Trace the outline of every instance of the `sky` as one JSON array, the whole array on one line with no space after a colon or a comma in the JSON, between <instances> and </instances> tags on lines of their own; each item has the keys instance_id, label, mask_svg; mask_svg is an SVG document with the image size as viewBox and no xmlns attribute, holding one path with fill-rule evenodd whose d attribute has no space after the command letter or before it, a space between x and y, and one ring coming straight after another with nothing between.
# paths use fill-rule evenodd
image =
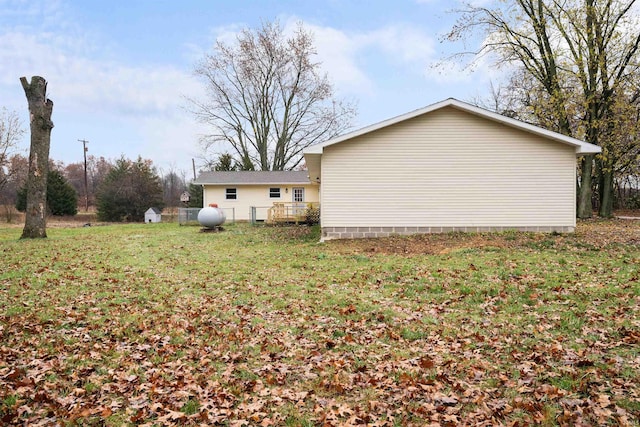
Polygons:
<instances>
[{"instance_id":1,"label":"sky","mask_svg":"<svg viewBox=\"0 0 640 427\"><path fill-rule=\"evenodd\" d=\"M358 108L354 130L451 97L467 101L488 95L491 83L500 79L499 71L481 62L471 69L466 63L451 59L451 55L473 46L475 42L471 39L466 46L442 40L456 21L457 0L231 0L121 0L99 1L75 0L0 0L0 106L17 112L28 130L28 106L19 78L40 75L48 81L48 96L54 102L50 157L66 164L83 161L82 140L88 140L88 154L113 159L121 157L150 159L162 171L185 171L190 179L193 158L199 166L202 153L198 140L208 129L189 113L186 99L202 97L205 89L193 73L194 67L212 48L217 40L231 41L240 29L259 27L261 22L278 20L287 30L301 23L314 34L318 61L333 83L338 97L355 102ZM28 155L29 138L28 131L19 148Z\"/></svg>"}]
</instances>

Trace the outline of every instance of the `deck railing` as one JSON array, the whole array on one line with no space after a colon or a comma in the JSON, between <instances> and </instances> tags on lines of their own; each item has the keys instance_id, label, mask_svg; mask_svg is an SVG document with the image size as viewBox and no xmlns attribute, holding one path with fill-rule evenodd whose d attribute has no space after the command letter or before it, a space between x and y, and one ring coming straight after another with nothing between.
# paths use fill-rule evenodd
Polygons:
<instances>
[{"instance_id":1,"label":"deck railing","mask_svg":"<svg viewBox=\"0 0 640 427\"><path fill-rule=\"evenodd\" d=\"M272 207L268 209L267 223L283 223L290 222L294 223L307 222L317 223L319 220L319 204L310 202L293 202L289 203L281 202L274 202Z\"/></svg>"}]
</instances>

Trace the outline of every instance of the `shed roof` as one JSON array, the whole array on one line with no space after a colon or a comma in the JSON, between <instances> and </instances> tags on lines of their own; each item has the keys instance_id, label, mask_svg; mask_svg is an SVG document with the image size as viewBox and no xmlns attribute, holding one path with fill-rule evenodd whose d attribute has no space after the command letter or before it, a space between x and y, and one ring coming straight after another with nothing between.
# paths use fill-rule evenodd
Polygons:
<instances>
[{"instance_id":1,"label":"shed roof","mask_svg":"<svg viewBox=\"0 0 640 427\"><path fill-rule=\"evenodd\" d=\"M216 171L212 172L202 172L194 182L195 184L206 185L241 185L296 184L309 184L310 182L307 171Z\"/></svg>"},{"instance_id":2,"label":"shed roof","mask_svg":"<svg viewBox=\"0 0 640 427\"><path fill-rule=\"evenodd\" d=\"M145 214L150 213L157 214L161 214L161 210L155 207L150 207L145 213Z\"/></svg>"},{"instance_id":3,"label":"shed roof","mask_svg":"<svg viewBox=\"0 0 640 427\"><path fill-rule=\"evenodd\" d=\"M339 143L416 117L434 111L447 107L451 107L515 128L528 132L575 147L577 155L601 153L601 149L599 146L551 131L545 129L534 125L510 118L488 110L451 98L443 101L374 124L315 145L311 146L304 151L304 154L322 154L324 147Z\"/></svg>"}]
</instances>

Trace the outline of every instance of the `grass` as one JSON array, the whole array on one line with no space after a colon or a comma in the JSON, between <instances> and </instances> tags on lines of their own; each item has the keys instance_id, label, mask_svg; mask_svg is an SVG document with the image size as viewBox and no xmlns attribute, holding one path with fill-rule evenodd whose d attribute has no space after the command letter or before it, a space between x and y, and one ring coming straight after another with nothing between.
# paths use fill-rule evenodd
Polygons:
<instances>
[{"instance_id":1,"label":"grass","mask_svg":"<svg viewBox=\"0 0 640 427\"><path fill-rule=\"evenodd\" d=\"M320 243L318 228L272 228L233 224L221 233L200 233L197 228L172 224L128 225L49 229L47 240L19 240L20 228L0 228L0 424L17 425L46 421L63 425L302 425L411 425L544 424L640 425L640 352L640 307L640 222L581 222L574 236L527 233L463 234Z\"/></svg>"}]
</instances>

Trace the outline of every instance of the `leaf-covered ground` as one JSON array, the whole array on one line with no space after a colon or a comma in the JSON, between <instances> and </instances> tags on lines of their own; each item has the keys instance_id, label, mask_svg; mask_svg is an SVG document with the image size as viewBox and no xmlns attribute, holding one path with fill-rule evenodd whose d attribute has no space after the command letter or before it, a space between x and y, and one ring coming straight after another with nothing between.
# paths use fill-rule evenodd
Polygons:
<instances>
[{"instance_id":1,"label":"leaf-covered ground","mask_svg":"<svg viewBox=\"0 0 640 427\"><path fill-rule=\"evenodd\" d=\"M0 228L0 425L226 425L233 426L444 425L640 425L640 221L582 221L574 235L516 233L439 235L318 243L317 230L302 227L270 228L230 225L221 233L200 233L197 228L163 224L50 229L45 241L18 241L19 228Z\"/></svg>"}]
</instances>

